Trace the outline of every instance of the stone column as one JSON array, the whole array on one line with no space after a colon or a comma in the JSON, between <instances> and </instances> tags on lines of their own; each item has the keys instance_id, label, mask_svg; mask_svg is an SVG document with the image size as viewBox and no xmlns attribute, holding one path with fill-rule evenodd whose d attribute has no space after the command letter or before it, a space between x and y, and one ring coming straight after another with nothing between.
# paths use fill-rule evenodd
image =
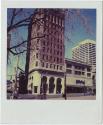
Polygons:
<instances>
[{"instance_id":1,"label":"stone column","mask_svg":"<svg viewBox=\"0 0 103 125\"><path fill-rule=\"evenodd\" d=\"M36 93L40 95L40 91L41 83L42 75L40 73L40 81L38 85L37 91L38 92Z\"/></svg>"},{"instance_id":2,"label":"stone column","mask_svg":"<svg viewBox=\"0 0 103 125\"><path fill-rule=\"evenodd\" d=\"M47 83L48 87L47 90L47 94L49 94L49 82L50 76L47 76Z\"/></svg>"},{"instance_id":3,"label":"stone column","mask_svg":"<svg viewBox=\"0 0 103 125\"><path fill-rule=\"evenodd\" d=\"M62 88L61 93L65 94L64 93L65 87L64 83L65 85L64 78L61 78L61 82Z\"/></svg>"}]
</instances>

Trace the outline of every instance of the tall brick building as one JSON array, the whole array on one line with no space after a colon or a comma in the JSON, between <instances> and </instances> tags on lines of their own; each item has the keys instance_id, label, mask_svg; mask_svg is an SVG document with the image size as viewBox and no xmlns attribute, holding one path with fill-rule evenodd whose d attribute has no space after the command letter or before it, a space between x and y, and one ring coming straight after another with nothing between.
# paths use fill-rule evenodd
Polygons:
<instances>
[{"instance_id":1,"label":"tall brick building","mask_svg":"<svg viewBox=\"0 0 103 125\"><path fill-rule=\"evenodd\" d=\"M64 45L64 27L65 15L65 11L62 9L37 9L33 19L34 25L33 23L32 29L31 38L34 38L31 40L30 53L29 72L28 90L34 94L39 94L44 91L48 94L60 94L64 93L64 73L65 69L64 62L65 64L64 57L65 50ZM46 90L45 91L44 86L46 86Z\"/></svg>"}]
</instances>

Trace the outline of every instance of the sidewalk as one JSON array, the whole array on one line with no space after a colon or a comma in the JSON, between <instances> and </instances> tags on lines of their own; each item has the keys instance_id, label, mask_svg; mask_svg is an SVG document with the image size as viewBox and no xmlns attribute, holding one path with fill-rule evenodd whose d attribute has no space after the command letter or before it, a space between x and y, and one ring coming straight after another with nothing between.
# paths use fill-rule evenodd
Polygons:
<instances>
[{"instance_id":1,"label":"sidewalk","mask_svg":"<svg viewBox=\"0 0 103 125\"><path fill-rule=\"evenodd\" d=\"M28 95L19 95L19 98L17 99L28 99L41 100L65 100L65 98L61 96L56 96L58 97L54 96L46 96L46 99L41 99L41 98L40 94L39 96L30 95L26 94ZM89 95L85 96L67 96L67 100L95 100L96 98L97 97L92 95L88 96Z\"/></svg>"},{"instance_id":2,"label":"sidewalk","mask_svg":"<svg viewBox=\"0 0 103 125\"><path fill-rule=\"evenodd\" d=\"M70 100L96 100L96 96L89 95L91 96L83 96L71 97L67 97L69 101Z\"/></svg>"}]
</instances>

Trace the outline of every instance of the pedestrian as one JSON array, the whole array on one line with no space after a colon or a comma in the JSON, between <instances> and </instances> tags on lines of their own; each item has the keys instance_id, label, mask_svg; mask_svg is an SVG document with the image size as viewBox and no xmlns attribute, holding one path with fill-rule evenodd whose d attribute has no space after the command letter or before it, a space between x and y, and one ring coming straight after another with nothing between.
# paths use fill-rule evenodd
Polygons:
<instances>
[{"instance_id":1,"label":"pedestrian","mask_svg":"<svg viewBox=\"0 0 103 125\"><path fill-rule=\"evenodd\" d=\"M11 99L17 98L17 86L15 80L13 80L12 85L12 92Z\"/></svg>"}]
</instances>

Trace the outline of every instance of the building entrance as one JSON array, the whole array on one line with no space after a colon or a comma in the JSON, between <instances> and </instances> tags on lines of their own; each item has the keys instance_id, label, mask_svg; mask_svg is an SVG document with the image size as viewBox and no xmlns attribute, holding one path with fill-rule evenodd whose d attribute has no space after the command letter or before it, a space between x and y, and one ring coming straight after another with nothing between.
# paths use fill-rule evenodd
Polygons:
<instances>
[{"instance_id":1,"label":"building entrance","mask_svg":"<svg viewBox=\"0 0 103 125\"><path fill-rule=\"evenodd\" d=\"M56 89L56 93L58 94L62 93L61 92L62 87L61 80L59 77L57 80Z\"/></svg>"},{"instance_id":2,"label":"building entrance","mask_svg":"<svg viewBox=\"0 0 103 125\"><path fill-rule=\"evenodd\" d=\"M54 83L54 77L51 77L49 80L49 93L54 93L55 84Z\"/></svg>"},{"instance_id":3,"label":"building entrance","mask_svg":"<svg viewBox=\"0 0 103 125\"><path fill-rule=\"evenodd\" d=\"M41 82L40 93L47 93L47 86L48 88L47 83L47 78L48 77L44 76L41 78Z\"/></svg>"}]
</instances>

